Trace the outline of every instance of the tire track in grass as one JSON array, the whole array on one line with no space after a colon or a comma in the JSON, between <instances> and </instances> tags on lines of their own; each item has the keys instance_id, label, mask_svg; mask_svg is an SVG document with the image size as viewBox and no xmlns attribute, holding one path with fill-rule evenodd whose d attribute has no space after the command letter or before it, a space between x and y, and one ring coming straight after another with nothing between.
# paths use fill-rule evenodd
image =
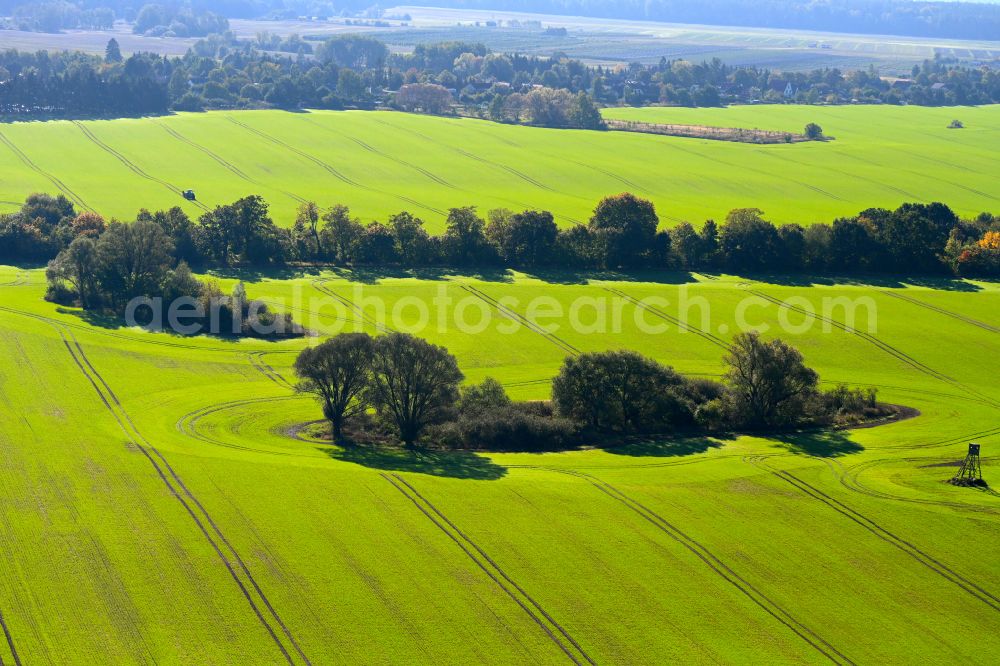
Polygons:
<instances>
[{"instance_id":1,"label":"tire track in grass","mask_svg":"<svg viewBox=\"0 0 1000 666\"><path fill-rule=\"evenodd\" d=\"M859 478L861 473L876 467L899 462L912 463L927 463L931 461L938 461L942 463L953 462L955 458L882 458L864 462L847 469L835 466L830 459L821 459L831 470L838 479L843 487L853 492L878 499L889 500L931 506L941 506L955 509L994 514L998 512L997 508L988 506L943 500L934 500L896 495L883 491L872 489L862 484Z\"/></svg>"},{"instance_id":2,"label":"tire track in grass","mask_svg":"<svg viewBox=\"0 0 1000 666\"><path fill-rule=\"evenodd\" d=\"M324 284L329 280L323 280L319 279L312 282L313 286L323 294L328 296L339 302L360 318L361 322L365 323L372 326L378 331L385 334L397 332L395 330L383 324L373 317L369 315L358 305L348 298L338 294Z\"/></svg>"},{"instance_id":3,"label":"tire track in grass","mask_svg":"<svg viewBox=\"0 0 1000 666\"><path fill-rule=\"evenodd\" d=\"M373 121L396 131L416 136L429 143L439 148L443 147L473 159L473 160L483 162L485 158L480 158L465 152L436 140L427 135L415 130L398 126L379 118L372 118ZM525 210L531 210L536 207L531 204L490 194L495 199L508 202ZM564 219L569 222L576 225L583 225L583 222L568 215L553 213L554 217ZM487 160L486 164L490 164Z\"/></svg>"},{"instance_id":4,"label":"tire track in grass","mask_svg":"<svg viewBox=\"0 0 1000 666\"><path fill-rule=\"evenodd\" d=\"M764 461L766 456L747 456L746 461L786 482L808 496L824 504L871 533L875 536L902 551L924 566L988 606L995 611L1000 612L1000 598L986 590L907 540L888 530L877 522L789 472L771 468Z\"/></svg>"},{"instance_id":5,"label":"tire track in grass","mask_svg":"<svg viewBox=\"0 0 1000 666\"><path fill-rule=\"evenodd\" d=\"M16 666L21 666L22 663L19 655L16 649L12 635L1 611L0 613L0 629L2 629L7 644L13 659ZM3 661L0 657L0 666L3 666Z\"/></svg>"},{"instance_id":6,"label":"tire track in grass","mask_svg":"<svg viewBox=\"0 0 1000 666\"><path fill-rule=\"evenodd\" d=\"M268 352L259 351L248 354L251 365L271 381L281 386L294 390L295 387L289 382L269 364L264 359L264 355Z\"/></svg>"},{"instance_id":7,"label":"tire track in grass","mask_svg":"<svg viewBox=\"0 0 1000 666\"><path fill-rule=\"evenodd\" d=\"M365 150L393 162L401 164L420 173L434 182L451 189L460 190L460 189L443 178L424 168L395 156L390 155L359 139L350 135L330 128L322 124L308 118L302 118L305 122L331 133L351 141Z\"/></svg>"},{"instance_id":8,"label":"tire track in grass","mask_svg":"<svg viewBox=\"0 0 1000 666\"><path fill-rule=\"evenodd\" d=\"M42 169L35 163L6 136L0 131L0 141L10 149L18 159L30 169L47 179L59 190L63 193L72 201L84 209L90 211L95 211L82 198L71 189L60 179L48 172Z\"/></svg>"},{"instance_id":9,"label":"tire track in grass","mask_svg":"<svg viewBox=\"0 0 1000 666\"><path fill-rule=\"evenodd\" d=\"M740 575L704 545L656 512L615 487L591 475L576 470L535 467L547 471L569 475L582 479L612 499L622 504L689 551L719 576L773 618L790 630L810 646L835 664L855 664L852 660L810 628L798 620L780 605Z\"/></svg>"},{"instance_id":10,"label":"tire track in grass","mask_svg":"<svg viewBox=\"0 0 1000 666\"><path fill-rule=\"evenodd\" d=\"M774 152L764 151L758 151L776 159L780 159L800 166L818 168L862 181L868 184L874 184L911 198L915 201L923 202L927 200L917 195L912 193L897 186L887 183L879 181L874 181L854 173L826 165L804 162L793 159L785 155ZM851 155L863 163L871 165L869 161L859 157Z\"/></svg>"},{"instance_id":11,"label":"tire track in grass","mask_svg":"<svg viewBox=\"0 0 1000 666\"><path fill-rule=\"evenodd\" d=\"M966 385L961 382L930 367L895 347L870 334L848 326L830 318L789 304L758 290L748 289L748 292L774 304L833 326L844 332L858 337L914 369L937 380L948 384L976 398L983 403L996 409L1000 409L1000 402Z\"/></svg>"},{"instance_id":12,"label":"tire track in grass","mask_svg":"<svg viewBox=\"0 0 1000 666\"><path fill-rule=\"evenodd\" d=\"M406 196L377 189L363 184L348 177L326 162L304 151L299 149L276 137L257 129L230 116L226 116L228 120L247 131L287 150L318 166L346 184L367 191L395 198L410 204L443 216L448 214L445 211L425 204L419 201Z\"/></svg>"},{"instance_id":13,"label":"tire track in grass","mask_svg":"<svg viewBox=\"0 0 1000 666\"><path fill-rule=\"evenodd\" d=\"M895 293L889 290L881 289L879 291L885 295L905 301L918 306L958 320L993 333L1000 333L1000 327L994 326L950 310L945 309L915 298L899 293Z\"/></svg>"},{"instance_id":14,"label":"tire track in grass","mask_svg":"<svg viewBox=\"0 0 1000 666\"><path fill-rule=\"evenodd\" d=\"M731 345L724 340L707 331L690 326L685 322L635 298L620 289L605 287L604 290L626 300L638 308L651 313L655 316L677 326L680 331L690 331L702 338L726 351L731 350Z\"/></svg>"},{"instance_id":15,"label":"tire track in grass","mask_svg":"<svg viewBox=\"0 0 1000 666\"><path fill-rule=\"evenodd\" d=\"M573 356L580 354L580 350L565 340L547 331L541 326L506 306L477 288L467 285L461 285L462 289L496 309L504 316L525 326L531 331L540 335L566 352Z\"/></svg>"},{"instance_id":16,"label":"tire track in grass","mask_svg":"<svg viewBox=\"0 0 1000 666\"><path fill-rule=\"evenodd\" d=\"M596 666L596 662L591 658L565 628L561 625L520 585L505 572L481 547L459 528L444 514L398 474L379 473L382 477L394 487L428 518L432 523L446 535L498 586L543 630L552 642L556 644L569 659L580 666L585 663Z\"/></svg>"},{"instance_id":17,"label":"tire track in grass","mask_svg":"<svg viewBox=\"0 0 1000 666\"><path fill-rule=\"evenodd\" d=\"M57 322L49 321L50 325L55 329L78 370L83 374L130 443L147 459L170 493L182 506L223 563L257 617L290 665L295 663L291 655L265 616L250 590L252 588L300 656L305 664L311 665L284 622L260 587L242 558L201 503L190 490L158 449L150 443L138 429L103 376L96 370L72 332ZM250 588L241 578L237 570L242 571L249 582ZM232 560L223 550L220 541L232 555ZM32 318L45 319L28 314Z\"/></svg>"},{"instance_id":18,"label":"tire track in grass","mask_svg":"<svg viewBox=\"0 0 1000 666\"><path fill-rule=\"evenodd\" d=\"M137 175L145 179L159 184L178 196L183 197L183 191L176 186L162 179L150 174L145 171L122 154L100 139L87 127L79 121L72 122L85 136L92 143L115 158L127 168ZM192 199L191 203L197 206L207 212L210 210L204 203Z\"/></svg>"},{"instance_id":19,"label":"tire track in grass","mask_svg":"<svg viewBox=\"0 0 1000 666\"><path fill-rule=\"evenodd\" d=\"M107 382L91 363L80 344L70 331L69 335L73 348L60 330L64 343L77 365L81 369L130 440L146 457L174 495L188 511L209 542L220 556L258 617L290 664L294 664L292 657L260 609L230 561L205 527L205 522L228 550L259 598L298 654L307 665L312 665L285 623L259 585L242 558L197 497L193 494L163 455L138 429ZM197 508L199 512L193 511L184 496ZM163 472L164 467L169 474L169 479ZM198 516L198 512L204 518L204 523ZM157 459L162 463L162 467L157 463Z\"/></svg>"},{"instance_id":20,"label":"tire track in grass","mask_svg":"<svg viewBox=\"0 0 1000 666\"><path fill-rule=\"evenodd\" d=\"M269 455L289 457L313 457L297 453L264 449L227 442L207 435L200 431L198 427L201 419L216 413L230 409L258 404L291 400L303 398L303 396L293 395L230 401L206 406L182 415L175 424L177 431L186 436L212 445L235 450Z\"/></svg>"},{"instance_id":21,"label":"tire track in grass","mask_svg":"<svg viewBox=\"0 0 1000 666\"><path fill-rule=\"evenodd\" d=\"M259 187L268 187L266 184L248 175L236 166L223 158L215 152L200 144L184 136L172 128L157 121L153 121L159 126L176 139L188 145L205 154L222 166L243 180ZM279 189L280 192L300 203L307 203L306 199L293 193Z\"/></svg>"}]
</instances>

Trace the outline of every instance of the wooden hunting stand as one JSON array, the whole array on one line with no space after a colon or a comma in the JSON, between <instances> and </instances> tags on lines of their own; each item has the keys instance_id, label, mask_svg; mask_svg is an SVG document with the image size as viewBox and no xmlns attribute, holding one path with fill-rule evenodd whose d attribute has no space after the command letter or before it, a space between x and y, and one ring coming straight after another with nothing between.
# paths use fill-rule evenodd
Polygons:
<instances>
[{"instance_id":1,"label":"wooden hunting stand","mask_svg":"<svg viewBox=\"0 0 1000 666\"><path fill-rule=\"evenodd\" d=\"M970 443L968 453L955 477L948 482L954 485L965 486L985 486L986 482L982 478L980 459L980 445L977 443Z\"/></svg>"}]
</instances>

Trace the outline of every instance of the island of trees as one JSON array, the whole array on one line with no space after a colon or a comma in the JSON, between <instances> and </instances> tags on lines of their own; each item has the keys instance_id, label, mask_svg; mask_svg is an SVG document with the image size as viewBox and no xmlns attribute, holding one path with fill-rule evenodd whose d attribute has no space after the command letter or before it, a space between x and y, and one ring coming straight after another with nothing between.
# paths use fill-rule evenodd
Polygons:
<instances>
[{"instance_id":1,"label":"island of trees","mask_svg":"<svg viewBox=\"0 0 1000 666\"><path fill-rule=\"evenodd\" d=\"M654 360L632 351L611 351L567 357L553 382L550 402L514 402L496 379L488 378L478 384L460 387L464 377L455 358L444 348L408 334L396 333L373 337L363 333L344 333L303 351L296 360L297 391L314 396L320 404L330 439L341 444L397 445L495 451L555 451L597 441L606 447L639 436L718 434L736 432L777 432L803 428L842 427L898 415L898 408L877 402L876 389L851 389L841 385L829 391L820 391L818 373L806 366L799 351L778 339L767 341L754 332L737 334L723 360L726 369L722 382L687 377Z\"/></svg>"}]
</instances>

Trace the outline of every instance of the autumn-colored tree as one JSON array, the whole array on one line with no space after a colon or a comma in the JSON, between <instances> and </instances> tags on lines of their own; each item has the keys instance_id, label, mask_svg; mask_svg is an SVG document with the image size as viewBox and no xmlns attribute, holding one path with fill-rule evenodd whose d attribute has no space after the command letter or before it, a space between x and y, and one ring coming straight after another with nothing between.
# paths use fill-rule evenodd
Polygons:
<instances>
[{"instance_id":1,"label":"autumn-colored tree","mask_svg":"<svg viewBox=\"0 0 1000 666\"><path fill-rule=\"evenodd\" d=\"M76 216L71 223L74 237L79 236L83 236L95 239L104 231L106 226L104 217L94 212L86 211Z\"/></svg>"},{"instance_id":2,"label":"autumn-colored tree","mask_svg":"<svg viewBox=\"0 0 1000 666\"><path fill-rule=\"evenodd\" d=\"M1000 250L1000 232L994 231L988 231L978 243L979 247L986 249L996 250Z\"/></svg>"}]
</instances>

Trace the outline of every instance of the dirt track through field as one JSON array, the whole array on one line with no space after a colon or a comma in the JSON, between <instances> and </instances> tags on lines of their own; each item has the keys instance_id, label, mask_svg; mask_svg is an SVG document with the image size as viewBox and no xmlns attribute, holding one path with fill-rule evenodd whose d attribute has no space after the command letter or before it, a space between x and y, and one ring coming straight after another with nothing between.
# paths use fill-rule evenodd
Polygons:
<instances>
[{"instance_id":1,"label":"dirt track through field","mask_svg":"<svg viewBox=\"0 0 1000 666\"><path fill-rule=\"evenodd\" d=\"M259 585L243 559L202 504L186 485L159 450L150 443L138 429L103 376L97 371L70 330L55 322L36 315L11 311L47 322L55 329L75 365L88 381L108 411L131 443L147 460L173 497L180 503L222 562L261 623L288 663L294 665L295 661L260 607L261 602L306 665L311 664L285 623ZM225 553L220 543L229 551L230 555ZM241 571L247 582L240 576Z\"/></svg>"},{"instance_id":2,"label":"dirt track through field","mask_svg":"<svg viewBox=\"0 0 1000 666\"><path fill-rule=\"evenodd\" d=\"M907 540L886 529L877 522L789 472L771 468L764 462L768 456L749 456L744 459L758 468L770 473L796 488L801 492L826 505L882 540L899 549L932 571L988 606L995 611L1000 612L1000 598L989 592Z\"/></svg>"},{"instance_id":3,"label":"dirt track through field","mask_svg":"<svg viewBox=\"0 0 1000 666\"><path fill-rule=\"evenodd\" d=\"M358 305L348 298L338 294L325 285L328 280L317 279L312 282L314 288L344 305L350 311L354 313L365 323L373 327L380 332L385 334L397 332L395 330L383 324L379 321L365 312L363 308Z\"/></svg>"},{"instance_id":4,"label":"dirt track through field","mask_svg":"<svg viewBox=\"0 0 1000 666\"><path fill-rule=\"evenodd\" d=\"M94 210L77 194L72 190L62 181L55 176L42 169L35 163L8 138L2 133L0 133L0 142L4 143L18 158L18 159L28 167L51 182L56 188L62 192L72 201L84 209L90 211Z\"/></svg>"},{"instance_id":5,"label":"dirt track through field","mask_svg":"<svg viewBox=\"0 0 1000 666\"><path fill-rule=\"evenodd\" d=\"M509 596L517 603L520 607L573 662L581 666L585 662L595 666L595 662L584 650L576 640L532 597L515 581L477 544L399 474L379 474L417 507L434 525L443 532L492 580Z\"/></svg>"},{"instance_id":6,"label":"dirt track through field","mask_svg":"<svg viewBox=\"0 0 1000 666\"><path fill-rule=\"evenodd\" d=\"M613 486L591 475L575 470L535 467L542 470L574 476L587 482L606 495L625 506L692 553L713 571L773 618L789 629L814 649L835 664L855 664L847 656L793 616L786 610L737 573L704 545L651 509Z\"/></svg>"},{"instance_id":7,"label":"dirt track through field","mask_svg":"<svg viewBox=\"0 0 1000 666\"><path fill-rule=\"evenodd\" d=\"M88 140L95 144L95 145L115 158L135 174L143 178L161 185L179 197L183 198L183 191L178 187L162 179L150 174L145 171L122 154L100 139L88 128L82 123L78 121L72 121L74 125L78 127ZM205 204L198 201L192 201L190 202L208 213L209 209Z\"/></svg>"}]
</instances>

